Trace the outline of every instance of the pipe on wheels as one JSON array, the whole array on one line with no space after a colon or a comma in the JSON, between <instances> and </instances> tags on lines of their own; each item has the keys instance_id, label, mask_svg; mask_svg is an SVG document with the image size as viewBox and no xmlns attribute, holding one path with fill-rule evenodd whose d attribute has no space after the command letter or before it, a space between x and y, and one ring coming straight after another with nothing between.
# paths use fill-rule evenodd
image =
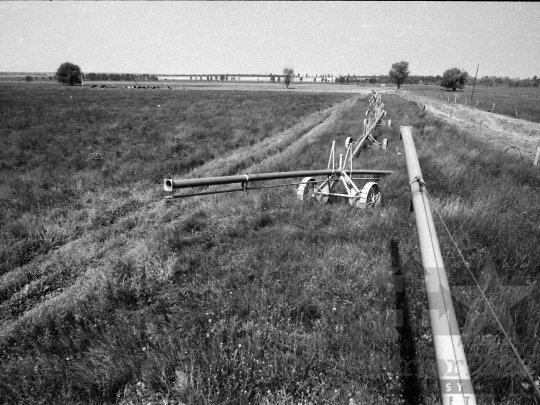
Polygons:
<instances>
[{"instance_id":1,"label":"pipe on wheels","mask_svg":"<svg viewBox=\"0 0 540 405\"><path fill-rule=\"evenodd\" d=\"M324 170L315 170L269 173L246 174L230 176L214 177L194 179L164 179L164 191L170 192L177 189L193 187L197 187L226 184L239 183L245 183L259 181L285 179L299 177L327 176L344 171L352 175L367 175L379 178L393 173L392 171L376 170L337 170L328 169Z\"/></svg>"}]
</instances>

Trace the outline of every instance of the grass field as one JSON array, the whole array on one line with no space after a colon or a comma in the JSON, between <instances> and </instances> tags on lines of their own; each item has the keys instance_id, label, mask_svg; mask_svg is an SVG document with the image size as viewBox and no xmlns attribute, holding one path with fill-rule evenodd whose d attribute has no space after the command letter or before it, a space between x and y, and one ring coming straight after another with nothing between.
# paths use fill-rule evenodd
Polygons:
<instances>
[{"instance_id":1,"label":"grass field","mask_svg":"<svg viewBox=\"0 0 540 405\"><path fill-rule=\"evenodd\" d=\"M499 86L495 87L487 86L477 86L472 95L472 86L467 86L465 89L456 91L447 91L437 86L405 85L404 89L411 90L426 95L446 100L450 103L456 103L464 104L467 99L467 104L471 105L471 94L473 98L472 106L486 111L488 109L497 114L515 117L515 109L517 109L517 118L528 120L534 122L540 122L540 88L528 87L515 87Z\"/></svg>"},{"instance_id":2,"label":"grass field","mask_svg":"<svg viewBox=\"0 0 540 405\"><path fill-rule=\"evenodd\" d=\"M390 139L389 151L366 147L355 163L356 167L396 171L380 182L384 204L377 212L362 212L339 200L327 205L297 202L294 187L201 197L163 204L162 178L325 168L331 141L359 136L366 103L359 95L200 91L142 92L90 92L75 88L31 86L0 86L1 141L2 265L0 280L0 396L7 403L139 403L177 401L188 404L254 403L437 404L439 395L413 215L410 211L404 155L397 154L399 125L412 125L426 184L434 202L476 275L493 265L502 285L537 286L539 276L540 250L540 180L538 170L431 116L396 95L382 96L394 127L380 127L376 137ZM477 297L455 303L479 403L531 404L534 398L499 331L483 314ZM531 288L527 297L508 310L517 346L537 380L540 373L540 294ZM473 284L443 228L437 225L452 292ZM404 274L406 304L394 292L393 273ZM404 326L396 323L395 309L404 309Z\"/></svg>"}]
</instances>

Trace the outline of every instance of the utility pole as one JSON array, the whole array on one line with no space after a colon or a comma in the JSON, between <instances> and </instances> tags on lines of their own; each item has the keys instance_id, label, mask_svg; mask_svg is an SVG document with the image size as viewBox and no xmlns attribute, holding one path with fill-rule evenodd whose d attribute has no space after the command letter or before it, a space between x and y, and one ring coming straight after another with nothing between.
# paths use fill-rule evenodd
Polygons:
<instances>
[{"instance_id":1,"label":"utility pole","mask_svg":"<svg viewBox=\"0 0 540 405\"><path fill-rule=\"evenodd\" d=\"M477 77L479 66L479 64L478 64L476 73L474 82L473 87L472 93L471 96L471 104L472 106L473 97L476 83Z\"/></svg>"}]
</instances>

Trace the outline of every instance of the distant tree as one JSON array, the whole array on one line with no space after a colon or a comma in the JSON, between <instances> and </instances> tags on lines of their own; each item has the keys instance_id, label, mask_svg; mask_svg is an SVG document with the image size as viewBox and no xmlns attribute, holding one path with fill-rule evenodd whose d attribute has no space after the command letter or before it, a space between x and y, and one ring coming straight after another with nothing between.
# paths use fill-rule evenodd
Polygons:
<instances>
[{"instance_id":1,"label":"distant tree","mask_svg":"<svg viewBox=\"0 0 540 405\"><path fill-rule=\"evenodd\" d=\"M458 68L452 68L445 71L442 78L441 82L441 86L446 88L450 88L454 91L459 88L460 90L464 87L468 80L469 76L467 72L463 71Z\"/></svg>"},{"instance_id":2,"label":"distant tree","mask_svg":"<svg viewBox=\"0 0 540 405\"><path fill-rule=\"evenodd\" d=\"M283 71L285 83L288 90L290 82L294 79L294 69L290 68L285 68Z\"/></svg>"},{"instance_id":3,"label":"distant tree","mask_svg":"<svg viewBox=\"0 0 540 405\"><path fill-rule=\"evenodd\" d=\"M25 78L26 81L31 82L33 80L32 77L27 75Z\"/></svg>"},{"instance_id":4,"label":"distant tree","mask_svg":"<svg viewBox=\"0 0 540 405\"><path fill-rule=\"evenodd\" d=\"M538 85L539 85L537 76L535 75L532 79L533 87L538 87Z\"/></svg>"},{"instance_id":5,"label":"distant tree","mask_svg":"<svg viewBox=\"0 0 540 405\"><path fill-rule=\"evenodd\" d=\"M56 75L58 82L72 86L75 84L81 84L81 72L80 67L72 63L68 62L65 62L61 64L56 73Z\"/></svg>"},{"instance_id":6,"label":"distant tree","mask_svg":"<svg viewBox=\"0 0 540 405\"><path fill-rule=\"evenodd\" d=\"M404 83L405 79L410 75L409 63L405 61L400 61L402 62L397 62L393 64L391 69L389 72L389 77L396 82L399 91L400 86Z\"/></svg>"}]
</instances>

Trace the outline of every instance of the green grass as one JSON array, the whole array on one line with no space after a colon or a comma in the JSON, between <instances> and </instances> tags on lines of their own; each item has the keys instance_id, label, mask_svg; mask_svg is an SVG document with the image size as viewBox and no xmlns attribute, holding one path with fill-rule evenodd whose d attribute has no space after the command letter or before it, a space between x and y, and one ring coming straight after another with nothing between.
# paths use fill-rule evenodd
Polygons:
<instances>
[{"instance_id":1,"label":"green grass","mask_svg":"<svg viewBox=\"0 0 540 405\"><path fill-rule=\"evenodd\" d=\"M0 274L22 265L78 236L86 229L114 222L137 207L136 201L126 199L128 191L135 184L148 188L154 187L168 175L183 175L206 162L243 147L253 145L291 126L300 118L327 107L345 97L338 95L280 95L269 93L248 94L236 92L173 92L165 90L131 90L97 91L53 85L36 87L31 84L1 86L0 91L0 189L0 225L1 229ZM108 197L123 203L112 210L108 201L89 222L83 220L90 210L99 205L95 198L106 191ZM238 170L241 166L237 165L229 170ZM51 220L44 222L43 215Z\"/></svg>"},{"instance_id":2,"label":"green grass","mask_svg":"<svg viewBox=\"0 0 540 405\"><path fill-rule=\"evenodd\" d=\"M445 89L434 86L428 86L408 85L403 88L433 97L438 97L442 96L444 100L449 100L450 103L454 103L457 96L457 103L463 104L467 98L467 104L470 105L471 95L473 96L473 106L485 111L489 109L498 114L515 117L515 108L517 108L518 118L540 123L540 89L532 87L513 87L499 86L495 87L483 86L477 86L472 94L472 86L467 86L465 89L456 91L445 91ZM493 111L493 104L495 104L495 108Z\"/></svg>"},{"instance_id":3,"label":"green grass","mask_svg":"<svg viewBox=\"0 0 540 405\"><path fill-rule=\"evenodd\" d=\"M103 189L78 191L85 207L62 215L50 207L46 221L50 229L63 229L68 217L74 233L68 235L69 241L56 249L39 252L25 265L11 268L1 279L0 396L8 403L90 403L168 400L202 404L293 403L335 404L436 403L439 395L413 215L410 211L404 155L397 155L399 125L412 125L427 188L476 275L490 257L503 284L527 285L538 281L540 229L539 171L427 115L411 102L385 95L383 100L394 127L379 127L377 139L390 138L388 151L366 147L355 162L355 167L393 170L397 173L380 181L384 204L378 212L362 212L339 200L327 205L297 202L294 187L192 198L165 205L161 201L161 185L149 178L129 187L102 179ZM486 323L482 334L465 337L465 347L479 403L532 403L532 392L518 372L509 350L498 331ZM332 139L341 148L346 137L359 138L366 102L359 100L318 137L300 140L273 151L272 158L259 163L257 170L270 171L325 168ZM540 296L535 292L511 312L519 339L516 345L537 379L540 372L539 330ZM261 120L302 100L286 95L193 92L187 104L204 106L230 102L224 116L235 116L238 96L266 111ZM451 286L472 284L446 234L437 226ZM410 325L396 328L396 300L391 279L396 266L404 273ZM133 120L147 94L136 100L116 100L118 115L130 103L140 103L130 111ZM416 379L405 379L402 373L405 362L419 364ZM343 100L342 96L319 96L318 109ZM465 325L468 309L457 304L460 327ZM251 137L264 140L256 134L245 135L246 153L258 153L249 147ZM179 120L165 114L159 118L177 127ZM173 172L177 178L194 172L166 170L161 177ZM32 230L39 236L39 218L35 216ZM180 103L186 92L167 96ZM94 123L104 126L114 115ZM193 130L206 124L199 119ZM144 165L153 166L149 155Z\"/></svg>"}]
</instances>

